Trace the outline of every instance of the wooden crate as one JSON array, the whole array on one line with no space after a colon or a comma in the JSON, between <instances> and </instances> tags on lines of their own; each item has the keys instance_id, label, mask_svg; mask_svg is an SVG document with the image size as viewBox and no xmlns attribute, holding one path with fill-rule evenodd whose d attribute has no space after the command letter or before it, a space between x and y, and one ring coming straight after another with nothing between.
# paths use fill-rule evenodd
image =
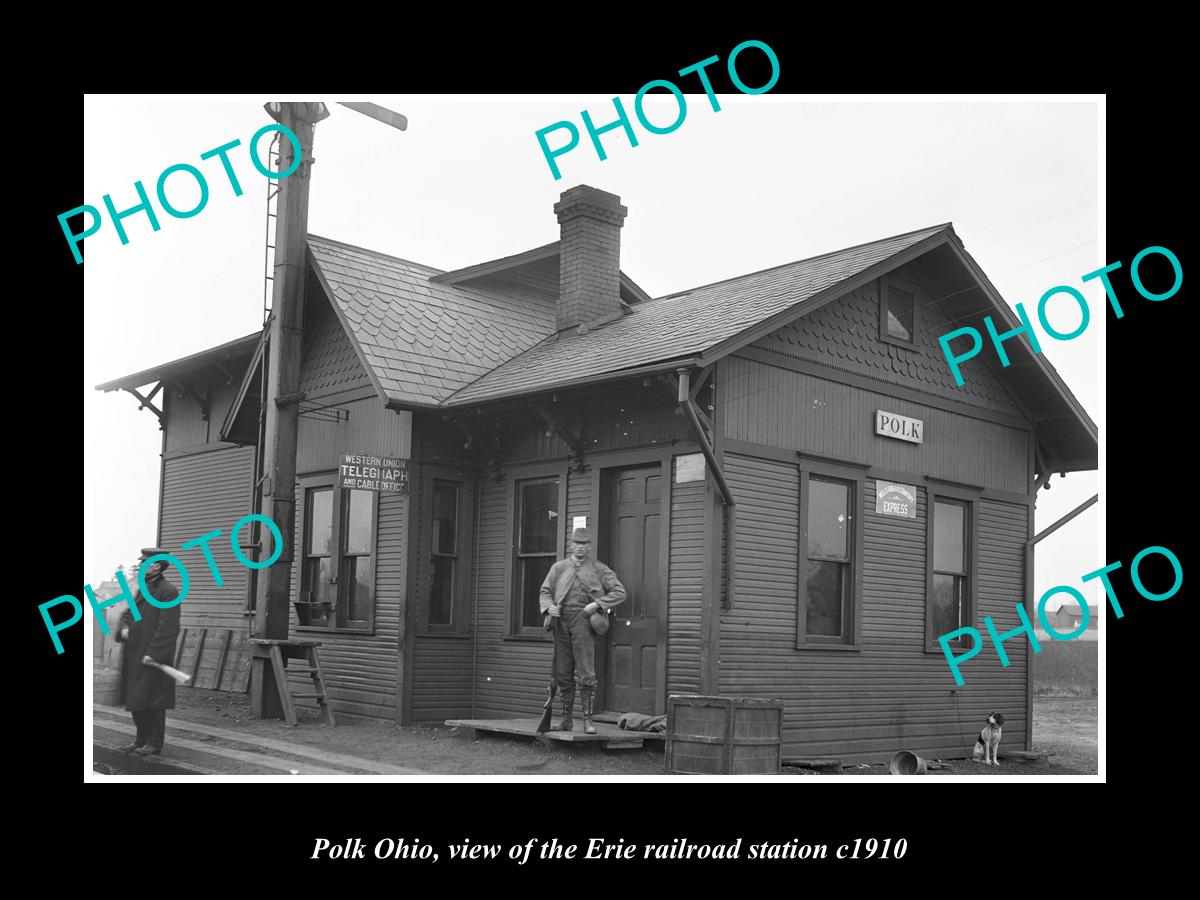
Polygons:
<instances>
[{"instance_id":1,"label":"wooden crate","mask_svg":"<svg viewBox=\"0 0 1200 900\"><path fill-rule=\"evenodd\" d=\"M681 774L779 774L781 770L783 703L776 700L694 695L670 695L667 702L668 726L665 753L665 771Z\"/></svg>"}]
</instances>

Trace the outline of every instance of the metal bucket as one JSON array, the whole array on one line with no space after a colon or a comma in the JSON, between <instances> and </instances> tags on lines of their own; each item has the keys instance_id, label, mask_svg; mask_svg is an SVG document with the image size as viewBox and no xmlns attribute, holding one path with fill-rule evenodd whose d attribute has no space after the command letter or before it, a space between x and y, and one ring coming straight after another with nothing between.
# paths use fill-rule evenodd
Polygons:
<instances>
[{"instance_id":1,"label":"metal bucket","mask_svg":"<svg viewBox=\"0 0 1200 900\"><path fill-rule=\"evenodd\" d=\"M911 751L900 750L892 758L889 765L890 773L895 776L904 775L925 775L927 771L926 761Z\"/></svg>"}]
</instances>

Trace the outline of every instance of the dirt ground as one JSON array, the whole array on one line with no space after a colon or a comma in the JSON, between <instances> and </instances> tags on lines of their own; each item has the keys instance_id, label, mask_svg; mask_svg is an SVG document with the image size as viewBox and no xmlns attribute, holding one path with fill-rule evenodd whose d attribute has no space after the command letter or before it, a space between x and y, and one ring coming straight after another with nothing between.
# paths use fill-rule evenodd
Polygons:
<instances>
[{"instance_id":1,"label":"dirt ground","mask_svg":"<svg viewBox=\"0 0 1200 900\"><path fill-rule=\"evenodd\" d=\"M1034 750L1050 753L1046 760L1031 762L1001 760L998 768L967 760L944 761L945 768L930 769L927 774L934 776L957 775L1020 776L1098 774L1098 749L1097 698L1070 698L1034 697ZM885 764L866 767L851 767L843 770L842 775L889 775L888 768ZM798 775L823 774L806 770L785 768L785 773ZM1002 740L1001 756L1005 748Z\"/></svg>"},{"instance_id":2,"label":"dirt ground","mask_svg":"<svg viewBox=\"0 0 1200 900\"><path fill-rule=\"evenodd\" d=\"M664 773L662 744L648 744L645 749L606 752L592 746L567 751L526 739L482 735L474 740L456 736L454 728L420 725L401 728L383 721L340 715L336 729L327 727L313 712L302 711L300 727L290 729L276 721L250 718L248 695L193 689L179 692L179 713L192 721L259 736L367 758L437 774L470 775L519 775L660 776ZM1034 763L1004 762L999 769L964 760L947 762L947 768L931 770L930 775L1029 775L1094 774L1097 770L1097 702L1095 698L1035 698L1034 747L1052 753L1048 760ZM887 775L886 765L864 768L852 767L842 770L844 775ZM786 767L785 775L831 774Z\"/></svg>"}]
</instances>

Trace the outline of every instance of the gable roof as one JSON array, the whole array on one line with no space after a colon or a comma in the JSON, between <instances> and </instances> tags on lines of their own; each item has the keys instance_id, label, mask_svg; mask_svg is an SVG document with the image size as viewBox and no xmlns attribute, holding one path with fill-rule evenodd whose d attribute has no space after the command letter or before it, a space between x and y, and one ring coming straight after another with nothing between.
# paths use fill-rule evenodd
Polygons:
<instances>
[{"instance_id":1,"label":"gable roof","mask_svg":"<svg viewBox=\"0 0 1200 900\"><path fill-rule=\"evenodd\" d=\"M316 273L381 395L391 402L430 407L505 361L527 350L554 328L554 305L543 297L432 281L442 270L310 235L309 248Z\"/></svg>"},{"instance_id":2,"label":"gable roof","mask_svg":"<svg viewBox=\"0 0 1200 900\"><path fill-rule=\"evenodd\" d=\"M555 300L548 287L550 267L558 266L558 244L549 244L521 254L449 272L316 236L309 235L310 265L379 396L395 408L456 408L550 391L579 383L611 381L682 366L706 365L886 273L917 258L951 260L959 277L969 284L969 315L990 313L1016 327L1016 317L947 223L828 253L650 300L622 275L623 317L580 334L574 329L555 335ZM1045 357L1016 342L1008 349L1013 362L1003 377L1025 400L1054 472L1096 468L1098 453L1097 428ZM253 352L257 334L169 365L191 364L234 345L243 353ZM110 391L156 370L99 386Z\"/></svg>"},{"instance_id":3,"label":"gable roof","mask_svg":"<svg viewBox=\"0 0 1200 900\"><path fill-rule=\"evenodd\" d=\"M950 230L948 223L791 263L637 304L624 317L586 334L560 339L554 335L455 392L443 405L454 406L483 402L598 378L651 365L693 359L777 315L800 314L802 304L883 262L895 265L896 256Z\"/></svg>"}]
</instances>

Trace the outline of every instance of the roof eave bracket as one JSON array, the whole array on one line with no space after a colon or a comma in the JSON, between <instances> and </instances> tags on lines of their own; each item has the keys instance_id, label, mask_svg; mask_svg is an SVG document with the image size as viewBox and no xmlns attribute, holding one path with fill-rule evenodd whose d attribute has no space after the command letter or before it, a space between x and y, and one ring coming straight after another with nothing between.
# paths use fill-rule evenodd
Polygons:
<instances>
[{"instance_id":1,"label":"roof eave bracket","mask_svg":"<svg viewBox=\"0 0 1200 900\"><path fill-rule=\"evenodd\" d=\"M573 470L579 472L584 470L585 464L585 449L582 437L574 432L561 422L547 407L540 403L531 402L526 404L543 420L550 432L559 436L570 448L572 465Z\"/></svg>"}]
</instances>

